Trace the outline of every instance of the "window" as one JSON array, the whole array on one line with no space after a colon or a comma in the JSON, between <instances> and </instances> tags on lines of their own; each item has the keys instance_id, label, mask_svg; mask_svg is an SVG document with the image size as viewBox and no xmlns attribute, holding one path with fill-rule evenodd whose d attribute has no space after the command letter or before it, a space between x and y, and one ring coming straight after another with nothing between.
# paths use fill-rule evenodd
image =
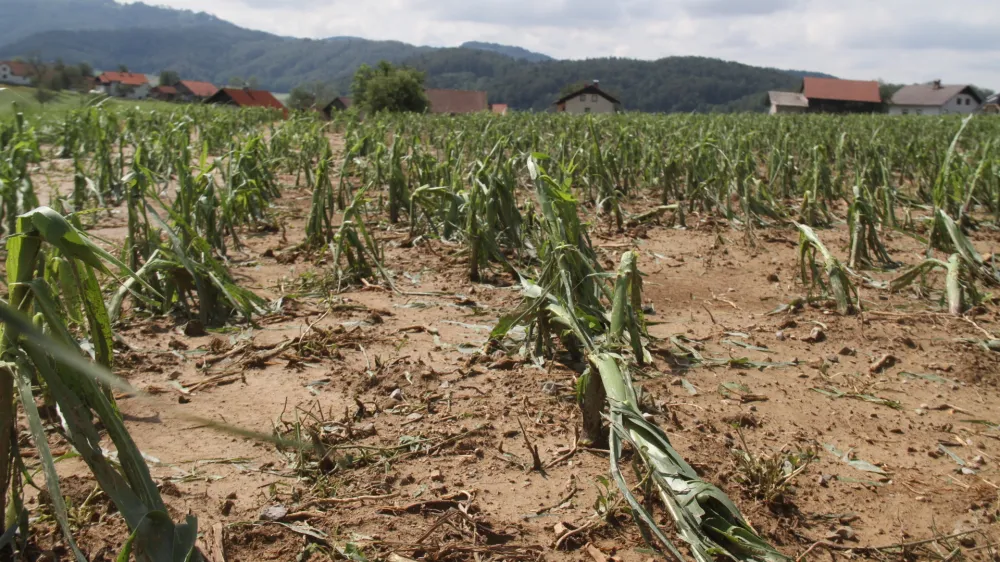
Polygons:
<instances>
[{"instance_id":1,"label":"window","mask_svg":"<svg viewBox=\"0 0 1000 562\"><path fill-rule=\"evenodd\" d=\"M580 97L580 101L582 102L586 102L587 98L586 99L586 94L582 94Z\"/></svg>"},{"instance_id":2,"label":"window","mask_svg":"<svg viewBox=\"0 0 1000 562\"><path fill-rule=\"evenodd\" d=\"M591 98L591 101L596 102L598 101L598 96L597 94L593 94Z\"/></svg>"},{"instance_id":3,"label":"window","mask_svg":"<svg viewBox=\"0 0 1000 562\"><path fill-rule=\"evenodd\" d=\"M585 107L584 110L585 113L589 113L591 112L591 108L589 107Z\"/></svg>"},{"instance_id":4,"label":"window","mask_svg":"<svg viewBox=\"0 0 1000 562\"><path fill-rule=\"evenodd\" d=\"M903 115L907 115L909 114L909 110L907 109L903 109L902 112Z\"/></svg>"},{"instance_id":5,"label":"window","mask_svg":"<svg viewBox=\"0 0 1000 562\"><path fill-rule=\"evenodd\" d=\"M918 115L922 115L922 110L917 109L916 111L915 109L915 114Z\"/></svg>"}]
</instances>

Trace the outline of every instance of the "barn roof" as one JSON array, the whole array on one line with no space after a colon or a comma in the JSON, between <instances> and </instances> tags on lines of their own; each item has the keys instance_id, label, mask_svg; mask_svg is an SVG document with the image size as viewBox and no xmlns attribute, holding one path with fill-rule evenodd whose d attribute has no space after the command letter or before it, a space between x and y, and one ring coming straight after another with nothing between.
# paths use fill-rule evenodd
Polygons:
<instances>
[{"instance_id":1,"label":"barn roof","mask_svg":"<svg viewBox=\"0 0 1000 562\"><path fill-rule=\"evenodd\" d=\"M982 102L980 95L969 84L957 85L943 85L938 82L923 84L917 84L905 86L899 90L893 95L891 103L895 105L920 106L942 106L959 93L965 93L974 97L978 103Z\"/></svg>"},{"instance_id":2,"label":"barn roof","mask_svg":"<svg viewBox=\"0 0 1000 562\"><path fill-rule=\"evenodd\" d=\"M802 93L809 99L875 103L881 103L878 81L861 81L826 78L806 77L803 81Z\"/></svg>"},{"instance_id":3,"label":"barn roof","mask_svg":"<svg viewBox=\"0 0 1000 562\"><path fill-rule=\"evenodd\" d=\"M179 83L183 86L194 96L207 98L212 96L218 92L219 88L208 82L183 80Z\"/></svg>"},{"instance_id":4,"label":"barn roof","mask_svg":"<svg viewBox=\"0 0 1000 562\"><path fill-rule=\"evenodd\" d=\"M430 112L443 114L462 113L469 113L489 110L487 99L487 92L481 91L438 89L426 89L425 93L430 103Z\"/></svg>"},{"instance_id":5,"label":"barn roof","mask_svg":"<svg viewBox=\"0 0 1000 562\"><path fill-rule=\"evenodd\" d=\"M268 91L233 88L222 88L217 93L205 101L211 104L230 103L242 107L268 107L278 109L284 109L284 105Z\"/></svg>"},{"instance_id":6,"label":"barn roof","mask_svg":"<svg viewBox=\"0 0 1000 562\"><path fill-rule=\"evenodd\" d=\"M597 83L592 83L584 87L566 95L554 102L554 105L558 105L578 96L588 94L598 94L614 104L619 104L620 101L601 89Z\"/></svg>"},{"instance_id":7,"label":"barn roof","mask_svg":"<svg viewBox=\"0 0 1000 562\"><path fill-rule=\"evenodd\" d=\"M128 72L104 72L98 77L98 81L103 84L114 83L119 83L127 85L138 86L150 83L146 75Z\"/></svg>"},{"instance_id":8,"label":"barn roof","mask_svg":"<svg viewBox=\"0 0 1000 562\"><path fill-rule=\"evenodd\" d=\"M768 93L771 104L776 106L797 107L808 107L808 100L804 94L793 92L769 91Z\"/></svg>"},{"instance_id":9,"label":"barn roof","mask_svg":"<svg viewBox=\"0 0 1000 562\"><path fill-rule=\"evenodd\" d=\"M31 76L32 72L30 65L20 61L8 60L10 61L0 61L0 64L4 64L8 66L12 75L20 77L27 77Z\"/></svg>"}]
</instances>

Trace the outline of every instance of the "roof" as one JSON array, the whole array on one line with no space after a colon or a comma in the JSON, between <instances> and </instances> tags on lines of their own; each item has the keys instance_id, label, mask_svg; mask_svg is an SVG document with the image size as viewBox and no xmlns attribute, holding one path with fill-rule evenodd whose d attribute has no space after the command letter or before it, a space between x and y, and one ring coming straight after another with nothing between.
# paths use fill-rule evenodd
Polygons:
<instances>
[{"instance_id":1,"label":"roof","mask_svg":"<svg viewBox=\"0 0 1000 562\"><path fill-rule=\"evenodd\" d=\"M222 88L217 93L206 100L206 103L217 104L231 104L243 107L268 107L278 109L284 109L284 105L279 101L268 91L233 88Z\"/></svg>"},{"instance_id":2,"label":"roof","mask_svg":"<svg viewBox=\"0 0 1000 562\"><path fill-rule=\"evenodd\" d=\"M991 105L1000 104L1000 93L996 94L994 94L986 99L984 103L986 105Z\"/></svg>"},{"instance_id":3,"label":"roof","mask_svg":"<svg viewBox=\"0 0 1000 562\"><path fill-rule=\"evenodd\" d=\"M98 76L98 81L101 83L119 83L127 85L136 86L144 85L150 83L146 75L128 72L105 72Z\"/></svg>"},{"instance_id":4,"label":"roof","mask_svg":"<svg viewBox=\"0 0 1000 562\"><path fill-rule=\"evenodd\" d=\"M442 114L463 113L469 113L489 110L487 99L487 92L483 91L436 89L426 89L425 93L430 103L430 112Z\"/></svg>"},{"instance_id":5,"label":"roof","mask_svg":"<svg viewBox=\"0 0 1000 562\"><path fill-rule=\"evenodd\" d=\"M799 107L808 107L808 100L804 94L793 92L769 91L768 93L771 104L776 106Z\"/></svg>"},{"instance_id":6,"label":"roof","mask_svg":"<svg viewBox=\"0 0 1000 562\"><path fill-rule=\"evenodd\" d=\"M615 98L603 90L596 84L593 83L566 95L554 102L554 105L562 104L571 99L578 96L588 94L598 94L614 104L620 104L620 101Z\"/></svg>"},{"instance_id":7,"label":"roof","mask_svg":"<svg viewBox=\"0 0 1000 562\"><path fill-rule=\"evenodd\" d=\"M496 114L505 115L508 110L508 104L491 104L490 107L491 111Z\"/></svg>"},{"instance_id":8,"label":"roof","mask_svg":"<svg viewBox=\"0 0 1000 562\"><path fill-rule=\"evenodd\" d=\"M866 81L844 80L832 78L805 77L803 81L802 93L809 99L875 103L881 103L881 99L878 81Z\"/></svg>"},{"instance_id":9,"label":"roof","mask_svg":"<svg viewBox=\"0 0 1000 562\"><path fill-rule=\"evenodd\" d=\"M352 105L352 98L347 96L340 96L333 99L325 106L324 111L330 110L334 105L338 103L345 108L350 108Z\"/></svg>"},{"instance_id":10,"label":"roof","mask_svg":"<svg viewBox=\"0 0 1000 562\"><path fill-rule=\"evenodd\" d=\"M933 83L908 85L897 91L892 98L891 103L895 105L920 106L943 106L956 95L963 92L973 96L978 102L982 102L980 95L969 84L959 85L944 85Z\"/></svg>"},{"instance_id":11,"label":"roof","mask_svg":"<svg viewBox=\"0 0 1000 562\"><path fill-rule=\"evenodd\" d=\"M27 77L32 74L31 66L29 64L19 61L0 61L0 63L9 66L12 76Z\"/></svg>"},{"instance_id":12,"label":"roof","mask_svg":"<svg viewBox=\"0 0 1000 562\"><path fill-rule=\"evenodd\" d=\"M176 87L167 85L161 85L153 88L153 90L162 94L168 94L175 95L179 93Z\"/></svg>"},{"instance_id":13,"label":"roof","mask_svg":"<svg viewBox=\"0 0 1000 562\"><path fill-rule=\"evenodd\" d=\"M182 80L180 84L188 90L193 95L197 97L203 97L207 98L213 96L220 89L211 83L206 82Z\"/></svg>"}]
</instances>

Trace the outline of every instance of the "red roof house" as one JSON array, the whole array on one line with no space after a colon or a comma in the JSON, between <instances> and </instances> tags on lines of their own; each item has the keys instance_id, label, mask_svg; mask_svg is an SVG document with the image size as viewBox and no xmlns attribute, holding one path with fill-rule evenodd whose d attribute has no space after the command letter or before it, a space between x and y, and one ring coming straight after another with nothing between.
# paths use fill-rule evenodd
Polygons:
<instances>
[{"instance_id":1,"label":"red roof house","mask_svg":"<svg viewBox=\"0 0 1000 562\"><path fill-rule=\"evenodd\" d=\"M167 85L161 85L151 89L150 94L153 98L164 101L174 101L179 97L179 92L176 87Z\"/></svg>"},{"instance_id":2,"label":"red roof house","mask_svg":"<svg viewBox=\"0 0 1000 562\"><path fill-rule=\"evenodd\" d=\"M220 89L211 83L198 81L182 80L176 85L182 96L192 99L205 99L213 97Z\"/></svg>"},{"instance_id":3,"label":"red roof house","mask_svg":"<svg viewBox=\"0 0 1000 562\"><path fill-rule=\"evenodd\" d=\"M119 97L125 97L133 99L141 99L147 97L150 92L150 84L149 80L145 74L141 74L128 72L104 72L97 77L97 81L100 88L102 88L107 95Z\"/></svg>"},{"instance_id":4,"label":"red roof house","mask_svg":"<svg viewBox=\"0 0 1000 562\"><path fill-rule=\"evenodd\" d=\"M482 111L489 111L489 106L487 102L487 92L483 91L453 90L443 89L426 89L425 93L430 103L430 113L443 114L451 114L470 113Z\"/></svg>"},{"instance_id":5,"label":"red roof house","mask_svg":"<svg viewBox=\"0 0 1000 562\"><path fill-rule=\"evenodd\" d=\"M233 88L222 88L217 93L205 100L205 104L228 105L242 107L260 107L284 110L287 116L287 110L283 104L268 91Z\"/></svg>"},{"instance_id":6,"label":"red roof house","mask_svg":"<svg viewBox=\"0 0 1000 562\"><path fill-rule=\"evenodd\" d=\"M22 85L26 85L30 84L32 73L31 66L26 63L19 61L0 61L0 83L5 83Z\"/></svg>"},{"instance_id":7,"label":"red roof house","mask_svg":"<svg viewBox=\"0 0 1000 562\"><path fill-rule=\"evenodd\" d=\"M833 78L806 77L803 81L801 92L809 101L809 111L850 112L865 112L878 111L882 103L878 81L866 81L844 80Z\"/></svg>"}]
</instances>

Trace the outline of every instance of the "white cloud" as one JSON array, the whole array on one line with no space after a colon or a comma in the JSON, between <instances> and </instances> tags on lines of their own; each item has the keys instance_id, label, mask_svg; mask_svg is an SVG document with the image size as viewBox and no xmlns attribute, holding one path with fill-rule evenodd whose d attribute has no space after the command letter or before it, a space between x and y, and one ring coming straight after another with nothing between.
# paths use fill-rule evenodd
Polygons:
<instances>
[{"instance_id":1,"label":"white cloud","mask_svg":"<svg viewBox=\"0 0 1000 562\"><path fill-rule=\"evenodd\" d=\"M654 59L677 54L717 57L749 64L826 72L844 77L909 82L940 78L947 82L970 82L1000 90L1000 4L994 0L966 0L956 5L929 0L844 0L834 3L817 0L368 0L215 0L206 7L204 0L155 0L157 4L208 12L242 26L297 37L359 36L371 39L389 39L434 46L453 46L472 39L520 46L561 58L620 56Z\"/></svg>"}]
</instances>

